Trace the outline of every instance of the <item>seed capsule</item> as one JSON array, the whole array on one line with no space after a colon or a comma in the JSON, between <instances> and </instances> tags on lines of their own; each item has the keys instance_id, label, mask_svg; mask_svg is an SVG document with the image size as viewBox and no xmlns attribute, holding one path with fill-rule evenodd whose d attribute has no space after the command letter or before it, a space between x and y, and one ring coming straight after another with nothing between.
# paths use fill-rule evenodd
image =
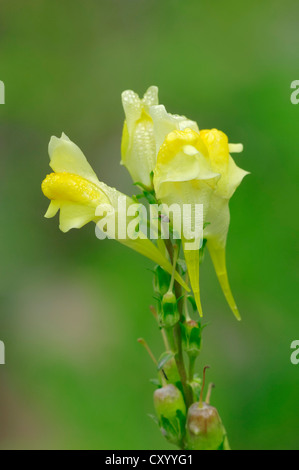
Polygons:
<instances>
[{"instance_id":1,"label":"seed capsule","mask_svg":"<svg viewBox=\"0 0 299 470\"><path fill-rule=\"evenodd\" d=\"M188 449L193 450L217 450L222 448L224 442L225 432L220 417L216 408L204 402L200 405L198 401L189 407L187 418L187 441Z\"/></svg>"},{"instance_id":2,"label":"seed capsule","mask_svg":"<svg viewBox=\"0 0 299 470\"><path fill-rule=\"evenodd\" d=\"M182 394L179 389L172 384L168 384L158 389L154 393L154 404L159 423L162 433L168 441L180 446L185 432L186 412L186 406Z\"/></svg>"},{"instance_id":3,"label":"seed capsule","mask_svg":"<svg viewBox=\"0 0 299 470\"><path fill-rule=\"evenodd\" d=\"M167 378L168 383L173 384L175 384L181 380L177 367L174 357L164 364L163 369L164 372Z\"/></svg>"}]
</instances>

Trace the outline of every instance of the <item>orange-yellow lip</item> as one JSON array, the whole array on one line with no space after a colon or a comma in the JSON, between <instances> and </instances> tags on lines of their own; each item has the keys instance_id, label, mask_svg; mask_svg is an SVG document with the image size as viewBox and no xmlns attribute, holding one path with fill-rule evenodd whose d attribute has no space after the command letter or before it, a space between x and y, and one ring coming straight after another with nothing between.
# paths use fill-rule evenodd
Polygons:
<instances>
[{"instance_id":1,"label":"orange-yellow lip","mask_svg":"<svg viewBox=\"0 0 299 470\"><path fill-rule=\"evenodd\" d=\"M216 129L212 129L210 130L200 130L200 136L203 141L208 149L210 158L212 163L216 165L220 165L227 164L229 160L229 151L228 138L225 133Z\"/></svg>"},{"instance_id":2,"label":"orange-yellow lip","mask_svg":"<svg viewBox=\"0 0 299 470\"><path fill-rule=\"evenodd\" d=\"M164 163L166 163L172 159L174 155L178 153L182 149L187 146L193 147L207 158L208 152L203 140L199 134L190 128L187 128L182 131L176 130L168 134L159 152L158 159Z\"/></svg>"},{"instance_id":3,"label":"orange-yellow lip","mask_svg":"<svg viewBox=\"0 0 299 470\"><path fill-rule=\"evenodd\" d=\"M93 204L106 196L102 192L95 184L78 175L67 173L50 173L45 179L42 184L42 190L44 194L48 199L53 200L69 201L84 204Z\"/></svg>"}]
</instances>

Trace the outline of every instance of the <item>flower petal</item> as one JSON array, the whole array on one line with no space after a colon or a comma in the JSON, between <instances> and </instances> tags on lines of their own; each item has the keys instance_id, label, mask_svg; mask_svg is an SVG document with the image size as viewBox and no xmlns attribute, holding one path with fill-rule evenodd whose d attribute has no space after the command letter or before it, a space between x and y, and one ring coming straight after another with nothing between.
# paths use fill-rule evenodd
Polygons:
<instances>
[{"instance_id":1,"label":"flower petal","mask_svg":"<svg viewBox=\"0 0 299 470\"><path fill-rule=\"evenodd\" d=\"M124 124L121 148L122 159L121 162L128 170L134 182L139 182L150 188L152 185L150 174L154 169L156 161L156 157L155 144L153 132L153 122L149 112L151 106L158 103L158 91L157 87L150 87L141 100L136 93L130 90L123 92L122 97L123 108L125 112L126 120Z\"/></svg>"},{"instance_id":2,"label":"flower petal","mask_svg":"<svg viewBox=\"0 0 299 470\"><path fill-rule=\"evenodd\" d=\"M226 172L222 174L219 180L217 185L216 192L219 196L229 199L231 198L245 176L250 174L250 173L238 167L230 155Z\"/></svg>"},{"instance_id":3,"label":"flower petal","mask_svg":"<svg viewBox=\"0 0 299 470\"><path fill-rule=\"evenodd\" d=\"M49 147L50 165L54 172L59 173L68 173L75 174L84 178L97 185L99 181L96 175L80 148L75 144L63 133L60 139L54 136L50 139Z\"/></svg>"},{"instance_id":4,"label":"flower petal","mask_svg":"<svg viewBox=\"0 0 299 470\"><path fill-rule=\"evenodd\" d=\"M209 180L210 185L218 180L219 175L212 170L208 157L207 150L198 133L188 128L183 131L174 131L169 133L161 147L157 157L157 162L154 174L154 185L158 199L162 199L173 192L176 193L176 189L178 185L170 185L167 183L180 183L187 182L192 192L192 186L191 182ZM183 203L190 203L190 197L187 190L186 197ZM199 198L197 193L197 203Z\"/></svg>"},{"instance_id":5,"label":"flower petal","mask_svg":"<svg viewBox=\"0 0 299 470\"><path fill-rule=\"evenodd\" d=\"M47 211L45 215L45 218L51 218L55 216L59 210L60 206L60 205L59 201L53 201L55 200L51 201Z\"/></svg>"},{"instance_id":6,"label":"flower petal","mask_svg":"<svg viewBox=\"0 0 299 470\"><path fill-rule=\"evenodd\" d=\"M174 115L168 113L163 105L158 105L156 106L152 106L149 111L154 123L154 133L156 144L156 153L158 153L167 135L171 132L175 130L183 130L189 128L199 133L199 130L196 122L188 119L184 116Z\"/></svg>"},{"instance_id":7,"label":"flower petal","mask_svg":"<svg viewBox=\"0 0 299 470\"><path fill-rule=\"evenodd\" d=\"M88 223L95 220L95 209L91 207L84 205L74 203L70 202L62 202L60 205L60 230L65 233L72 229L76 228L77 229L81 228Z\"/></svg>"}]
</instances>

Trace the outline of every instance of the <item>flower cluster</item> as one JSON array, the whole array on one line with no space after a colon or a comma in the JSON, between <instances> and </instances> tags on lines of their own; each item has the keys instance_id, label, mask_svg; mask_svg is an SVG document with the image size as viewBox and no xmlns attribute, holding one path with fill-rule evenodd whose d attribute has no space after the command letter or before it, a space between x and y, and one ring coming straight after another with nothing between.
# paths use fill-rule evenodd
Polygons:
<instances>
[{"instance_id":1,"label":"flower cluster","mask_svg":"<svg viewBox=\"0 0 299 470\"><path fill-rule=\"evenodd\" d=\"M126 118L124 125L121 149L122 158L121 162L128 170L134 182L157 201L168 205L177 204L182 207L188 203L195 210L196 204L203 204L204 229L203 238L209 251L221 286L228 303L236 317L240 316L229 285L226 266L225 249L230 218L229 209L229 200L247 173L236 165L230 153L242 151L242 144L230 144L226 135L219 130L199 130L197 123L182 116L169 114L163 105L158 104L158 88L152 85L141 100L137 94L129 90L122 93L122 100ZM135 203L133 199L108 186L99 180L80 149L64 134L60 138L52 137L49 145L50 165L54 172L46 177L42 184L43 192L51 201L46 217L53 217L60 209L60 228L64 233L73 228L80 228L93 220L96 224L100 219L98 208L110 204L117 210L117 201L121 196L125 198L128 208ZM158 242L157 247L149 238L131 240L127 237L119 241L154 261L170 273L172 268L162 245ZM182 237L182 245L190 281L200 315L202 315L199 281L200 250L186 250L187 240ZM188 290L184 282L176 272L176 279Z\"/></svg>"}]
</instances>

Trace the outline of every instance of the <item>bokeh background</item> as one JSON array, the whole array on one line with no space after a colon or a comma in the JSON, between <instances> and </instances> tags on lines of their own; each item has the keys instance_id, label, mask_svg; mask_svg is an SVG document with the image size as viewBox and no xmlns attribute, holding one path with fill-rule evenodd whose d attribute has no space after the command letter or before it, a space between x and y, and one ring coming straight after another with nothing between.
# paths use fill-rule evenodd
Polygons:
<instances>
[{"instance_id":1,"label":"bokeh background","mask_svg":"<svg viewBox=\"0 0 299 470\"><path fill-rule=\"evenodd\" d=\"M120 143L123 118L120 95L128 87L142 94L149 85L159 85L160 99L170 112L184 114L198 122L201 128L217 127L226 132L232 142L244 142L245 152L236 158L239 165L250 172L231 201L232 219L228 244L228 263L231 282L243 319L241 323L235 321L224 299L207 255L201 274L203 305L208 326L204 333L204 347L198 368L210 363L209 378L217 384L212 400L222 415L233 449L299 449L298 367L290 363L290 343L299 337L298 293L298 134L299 108L290 103L290 82L299 78L298 59L298 1L253 0L249 2L194 0L76 0L2 0L0 20L0 78L6 85L6 104L0 106L0 198L1 202L0 287L0 338L6 344L6 366L0 366L0 448L5 449L166 449L170 448L146 413L153 413L151 377L155 374L154 367L136 339L141 336L146 338L157 356L162 350L162 342L148 308L152 301L150 262L115 242L96 240L93 224L65 235L59 231L57 221L43 219L48 203L41 193L40 183L49 171L47 149L50 136L65 133L81 147L102 180L129 194L136 192L125 169L120 166Z\"/></svg>"}]
</instances>

